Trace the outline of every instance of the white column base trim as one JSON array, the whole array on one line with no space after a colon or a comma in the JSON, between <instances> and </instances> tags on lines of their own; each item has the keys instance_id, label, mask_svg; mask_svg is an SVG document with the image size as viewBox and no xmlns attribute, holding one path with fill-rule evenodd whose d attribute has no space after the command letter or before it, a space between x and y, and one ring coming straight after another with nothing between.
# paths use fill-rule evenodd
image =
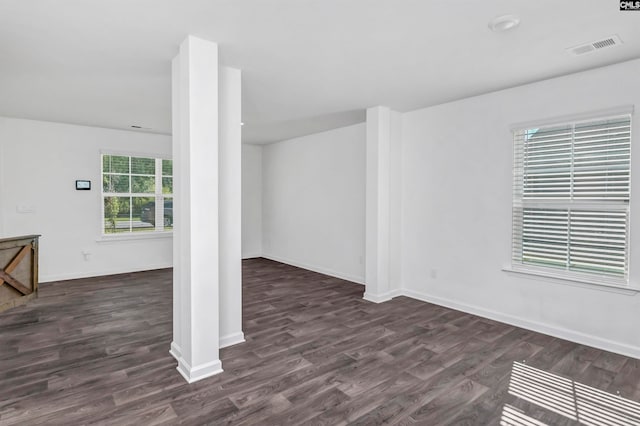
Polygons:
<instances>
[{"instance_id":1,"label":"white column base trim","mask_svg":"<svg viewBox=\"0 0 640 426\"><path fill-rule=\"evenodd\" d=\"M640 347L626 344L622 342L614 341L591 335L571 330L551 324L535 321L520 317L491 310L485 308L435 296L429 294L411 290L403 289L403 295L415 299L438 305L490 319L500 322L548 335L580 344L616 353L630 357L640 359Z\"/></svg>"},{"instance_id":2,"label":"white column base trim","mask_svg":"<svg viewBox=\"0 0 640 426\"><path fill-rule=\"evenodd\" d=\"M179 345L173 341L172 340L169 353L178 361L182 358L182 353L181 349Z\"/></svg>"},{"instance_id":3,"label":"white column base trim","mask_svg":"<svg viewBox=\"0 0 640 426\"><path fill-rule=\"evenodd\" d=\"M181 357L178 361L177 370L184 378L190 384L223 372L221 361L217 360L196 367L192 367Z\"/></svg>"},{"instance_id":4,"label":"white column base trim","mask_svg":"<svg viewBox=\"0 0 640 426\"><path fill-rule=\"evenodd\" d=\"M381 294L374 294L370 292L365 292L362 299L375 303L382 303L390 300L394 298L403 295L402 290L398 289Z\"/></svg>"},{"instance_id":5,"label":"white column base trim","mask_svg":"<svg viewBox=\"0 0 640 426\"><path fill-rule=\"evenodd\" d=\"M228 347L234 345L245 342L244 332L239 332L237 333L231 334L226 336L220 337L219 342L219 347L222 348Z\"/></svg>"}]
</instances>

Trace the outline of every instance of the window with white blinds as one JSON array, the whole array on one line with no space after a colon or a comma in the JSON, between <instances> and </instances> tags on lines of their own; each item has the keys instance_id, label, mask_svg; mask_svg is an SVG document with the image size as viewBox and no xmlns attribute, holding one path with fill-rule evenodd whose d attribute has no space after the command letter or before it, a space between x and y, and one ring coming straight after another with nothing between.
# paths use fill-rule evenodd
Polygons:
<instances>
[{"instance_id":1,"label":"window with white blinds","mask_svg":"<svg viewBox=\"0 0 640 426\"><path fill-rule=\"evenodd\" d=\"M629 229L631 115L620 116L539 128L527 128L514 131L514 184L512 256L514 267L525 266L578 278L585 276L627 282L629 265L628 252Z\"/></svg>"}]
</instances>

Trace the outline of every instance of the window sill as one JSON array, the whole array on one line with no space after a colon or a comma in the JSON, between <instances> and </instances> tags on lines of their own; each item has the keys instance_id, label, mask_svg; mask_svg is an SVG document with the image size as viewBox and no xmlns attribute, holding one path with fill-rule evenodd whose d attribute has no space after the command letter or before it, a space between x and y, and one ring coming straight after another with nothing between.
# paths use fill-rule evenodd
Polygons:
<instances>
[{"instance_id":1,"label":"window sill","mask_svg":"<svg viewBox=\"0 0 640 426\"><path fill-rule=\"evenodd\" d=\"M96 242L101 243L128 241L151 240L169 238L173 238L173 231L164 231L160 232L137 233L127 234L103 235L96 240Z\"/></svg>"},{"instance_id":2,"label":"window sill","mask_svg":"<svg viewBox=\"0 0 640 426\"><path fill-rule=\"evenodd\" d=\"M570 276L559 273L555 273L551 271L541 270L533 268L519 267L510 266L502 268L504 272L532 277L541 278L548 282L552 282L584 288L633 296L640 292L640 288L630 284L627 284L622 280L617 281L606 278L600 279L593 277Z\"/></svg>"}]
</instances>

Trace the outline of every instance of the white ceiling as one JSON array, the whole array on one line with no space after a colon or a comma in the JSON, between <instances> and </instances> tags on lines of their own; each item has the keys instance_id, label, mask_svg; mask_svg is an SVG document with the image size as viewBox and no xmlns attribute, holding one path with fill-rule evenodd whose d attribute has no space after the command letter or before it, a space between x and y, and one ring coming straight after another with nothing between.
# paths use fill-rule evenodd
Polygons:
<instances>
[{"instance_id":1,"label":"white ceiling","mask_svg":"<svg viewBox=\"0 0 640 426\"><path fill-rule=\"evenodd\" d=\"M0 0L0 115L127 129L133 124L151 128L158 133L170 133L170 59L177 54L178 45L189 33L219 43L222 64L243 69L243 141L251 143L271 142L363 121L365 107L381 105L405 111L512 86L640 57L640 12L620 12L615 0L130 0ZM565 48L602 38L618 33L624 45L577 57L566 54ZM501 14L517 14L522 25L508 33L492 33L487 26L489 19Z\"/></svg>"}]
</instances>

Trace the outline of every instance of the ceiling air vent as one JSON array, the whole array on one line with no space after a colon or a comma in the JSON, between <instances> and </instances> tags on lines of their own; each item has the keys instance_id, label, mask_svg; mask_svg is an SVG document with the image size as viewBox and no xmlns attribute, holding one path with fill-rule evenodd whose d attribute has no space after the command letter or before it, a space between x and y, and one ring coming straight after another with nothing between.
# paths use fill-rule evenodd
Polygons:
<instances>
[{"instance_id":1,"label":"ceiling air vent","mask_svg":"<svg viewBox=\"0 0 640 426\"><path fill-rule=\"evenodd\" d=\"M577 56L589 53L595 52L595 51L620 45L622 42L620 38L616 35L613 35L604 39L584 44L566 49L571 55Z\"/></svg>"}]
</instances>

